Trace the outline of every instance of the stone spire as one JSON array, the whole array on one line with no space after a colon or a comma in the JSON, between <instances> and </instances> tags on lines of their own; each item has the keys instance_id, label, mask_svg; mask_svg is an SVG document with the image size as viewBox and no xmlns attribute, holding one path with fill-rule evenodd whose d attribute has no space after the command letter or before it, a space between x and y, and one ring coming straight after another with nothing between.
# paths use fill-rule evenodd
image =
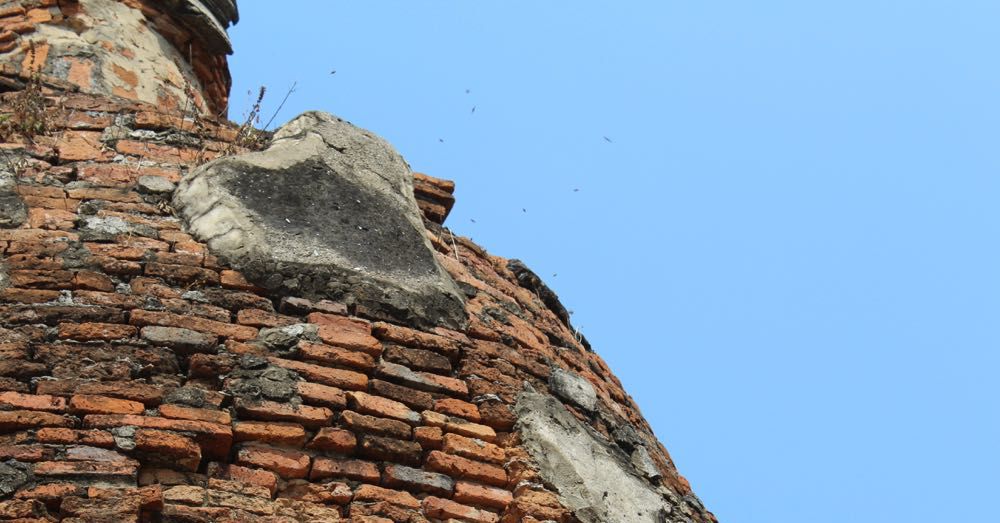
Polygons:
<instances>
[{"instance_id":1,"label":"stone spire","mask_svg":"<svg viewBox=\"0 0 1000 523\"><path fill-rule=\"evenodd\" d=\"M9 0L0 2L0 59L23 76L39 73L49 82L66 82L84 92L116 96L155 104L167 110L185 109L203 114L225 115L231 81L226 58L233 51L225 29L239 20L235 0Z\"/></svg>"}]
</instances>

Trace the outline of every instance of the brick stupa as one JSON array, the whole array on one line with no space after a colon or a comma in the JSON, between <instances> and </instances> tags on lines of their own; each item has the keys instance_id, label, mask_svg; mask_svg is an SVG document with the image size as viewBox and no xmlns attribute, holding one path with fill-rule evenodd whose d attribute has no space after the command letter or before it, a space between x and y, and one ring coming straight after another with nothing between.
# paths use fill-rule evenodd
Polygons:
<instances>
[{"instance_id":1,"label":"brick stupa","mask_svg":"<svg viewBox=\"0 0 1000 523\"><path fill-rule=\"evenodd\" d=\"M524 264L492 255L443 226L452 205L454 183L411 172L390 144L325 113L305 113L270 137L224 120L231 81L225 59L232 51L225 29L238 18L235 0L0 0L0 250L0 521L149 522L714 522L607 365L574 329L557 297ZM374 181L363 173L384 169L396 173Z\"/></svg>"}]
</instances>

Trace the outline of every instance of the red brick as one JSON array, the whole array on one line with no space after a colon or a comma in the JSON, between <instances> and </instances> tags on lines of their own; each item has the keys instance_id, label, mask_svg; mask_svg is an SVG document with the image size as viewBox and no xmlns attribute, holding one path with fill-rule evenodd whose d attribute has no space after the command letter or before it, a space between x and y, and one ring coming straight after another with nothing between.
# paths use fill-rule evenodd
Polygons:
<instances>
[{"instance_id":1,"label":"red brick","mask_svg":"<svg viewBox=\"0 0 1000 523\"><path fill-rule=\"evenodd\" d=\"M40 500L32 499L25 499L23 500L11 500L0 502L0 518L7 520L13 520L26 523L40 523L50 521L50 518L45 517L47 514L47 510Z\"/></svg>"},{"instance_id":2,"label":"red brick","mask_svg":"<svg viewBox=\"0 0 1000 523\"><path fill-rule=\"evenodd\" d=\"M217 285L219 282L219 276L217 272L199 267L194 267L187 265L148 262L145 266L144 275L149 276L162 278L167 281L183 285L189 284L206 285Z\"/></svg>"},{"instance_id":3,"label":"red brick","mask_svg":"<svg viewBox=\"0 0 1000 523\"><path fill-rule=\"evenodd\" d=\"M424 513L429 517L439 519L456 518L471 523L496 523L500 520L496 514L441 498L430 496L422 501Z\"/></svg>"},{"instance_id":4,"label":"red brick","mask_svg":"<svg viewBox=\"0 0 1000 523\"><path fill-rule=\"evenodd\" d=\"M69 323L62 323L58 325L59 333L59 338L81 341L95 341L100 340L107 341L131 338L137 334L138 330L135 326L128 325L101 323L83 323L79 324Z\"/></svg>"},{"instance_id":5,"label":"red brick","mask_svg":"<svg viewBox=\"0 0 1000 523\"><path fill-rule=\"evenodd\" d=\"M0 299L9 302L16 302L32 304L45 303L58 299L60 295L60 291L54 290L7 288L0 291Z\"/></svg>"},{"instance_id":6,"label":"red brick","mask_svg":"<svg viewBox=\"0 0 1000 523\"><path fill-rule=\"evenodd\" d=\"M20 430L44 427L71 427L73 424L73 419L51 413L23 410L11 410L9 411L0 411L0 433L7 433Z\"/></svg>"},{"instance_id":7,"label":"red brick","mask_svg":"<svg viewBox=\"0 0 1000 523\"><path fill-rule=\"evenodd\" d=\"M324 364L350 368L370 372L375 366L375 360L368 354L354 350L322 344L301 341L298 345L299 353L303 359L315 361Z\"/></svg>"},{"instance_id":8,"label":"red brick","mask_svg":"<svg viewBox=\"0 0 1000 523\"><path fill-rule=\"evenodd\" d=\"M320 429L312 440L308 443L307 448L312 450L329 451L335 452L340 454L349 455L355 450L357 442L356 436L351 431L330 427L325 427Z\"/></svg>"},{"instance_id":9,"label":"red brick","mask_svg":"<svg viewBox=\"0 0 1000 523\"><path fill-rule=\"evenodd\" d=\"M141 203L142 199L137 193L123 188L102 188L93 187L89 188L76 188L67 190L67 197L80 200L103 200L111 202Z\"/></svg>"},{"instance_id":10,"label":"red brick","mask_svg":"<svg viewBox=\"0 0 1000 523\"><path fill-rule=\"evenodd\" d=\"M162 485L156 484L137 488L110 488L98 486L92 486L88 487L86 493L87 497L95 499L112 499L122 497L135 497L139 499L139 505L141 510L154 511L161 511L163 508L163 490Z\"/></svg>"},{"instance_id":11,"label":"red brick","mask_svg":"<svg viewBox=\"0 0 1000 523\"><path fill-rule=\"evenodd\" d=\"M75 220L77 219L76 213L61 209L41 208L36 207L28 210L28 223L30 227L42 229L68 230L73 228Z\"/></svg>"},{"instance_id":12,"label":"red brick","mask_svg":"<svg viewBox=\"0 0 1000 523\"><path fill-rule=\"evenodd\" d=\"M460 396L464 397L468 395L468 388L463 380L422 372L413 371L405 366L382 360L376 372L377 376L395 381L407 386L423 390Z\"/></svg>"},{"instance_id":13,"label":"red brick","mask_svg":"<svg viewBox=\"0 0 1000 523\"><path fill-rule=\"evenodd\" d=\"M284 421L302 424L307 427L316 428L329 425L332 420L333 412L325 407L314 407L306 405L293 405L269 401L252 401L239 398L235 404L237 412L241 417L265 421Z\"/></svg>"},{"instance_id":14,"label":"red brick","mask_svg":"<svg viewBox=\"0 0 1000 523\"><path fill-rule=\"evenodd\" d=\"M443 448L444 452L468 458L502 465L506 460L506 455L503 449L493 444L477 439L468 438L457 434L445 434L443 438Z\"/></svg>"},{"instance_id":15,"label":"red brick","mask_svg":"<svg viewBox=\"0 0 1000 523\"><path fill-rule=\"evenodd\" d=\"M402 403L410 407L420 411L433 409L434 399L432 394L426 392L376 379L369 381L369 391L373 394L391 399Z\"/></svg>"},{"instance_id":16,"label":"red brick","mask_svg":"<svg viewBox=\"0 0 1000 523\"><path fill-rule=\"evenodd\" d=\"M32 488L19 490L14 496L19 499L36 499L45 502L54 502L61 501L64 497L75 496L80 496L85 494L84 487L70 483L49 483Z\"/></svg>"},{"instance_id":17,"label":"red brick","mask_svg":"<svg viewBox=\"0 0 1000 523\"><path fill-rule=\"evenodd\" d=\"M310 468L310 457L303 453L262 446L253 445L240 448L235 459L238 465L259 467L273 472L286 479L304 478L308 475Z\"/></svg>"},{"instance_id":18,"label":"red brick","mask_svg":"<svg viewBox=\"0 0 1000 523\"><path fill-rule=\"evenodd\" d=\"M347 484L339 482L329 482L322 484L317 484L292 480L277 494L278 498L292 499L309 503L330 504L342 505L350 502L353 496L353 492Z\"/></svg>"},{"instance_id":19,"label":"red brick","mask_svg":"<svg viewBox=\"0 0 1000 523\"><path fill-rule=\"evenodd\" d=\"M455 484L454 500L461 503L480 506L484 506L496 509L503 510L513 499L512 495L508 490L462 481L460 481Z\"/></svg>"},{"instance_id":20,"label":"red brick","mask_svg":"<svg viewBox=\"0 0 1000 523\"><path fill-rule=\"evenodd\" d=\"M477 422L481 421L478 409L474 404L460 400L451 398L447 398L436 401L433 410L451 416L456 416L473 422Z\"/></svg>"},{"instance_id":21,"label":"red brick","mask_svg":"<svg viewBox=\"0 0 1000 523\"><path fill-rule=\"evenodd\" d=\"M97 131L69 131L64 131L56 145L59 155L61 161L84 161L105 160L109 159L113 156L111 152L104 150L100 139L101 133Z\"/></svg>"},{"instance_id":22,"label":"red brick","mask_svg":"<svg viewBox=\"0 0 1000 523\"><path fill-rule=\"evenodd\" d=\"M209 409L193 408L170 404L164 404L159 407L160 415L167 418L192 420L227 425L232 422L229 412Z\"/></svg>"},{"instance_id":23,"label":"red brick","mask_svg":"<svg viewBox=\"0 0 1000 523\"><path fill-rule=\"evenodd\" d=\"M416 412L411 410L403 404L399 402L357 391L347 392L348 405L353 409L361 413L392 419L415 425L421 423L421 416Z\"/></svg>"},{"instance_id":24,"label":"red brick","mask_svg":"<svg viewBox=\"0 0 1000 523\"><path fill-rule=\"evenodd\" d=\"M309 476L309 480L317 480L329 478L340 478L367 483L378 483L380 478L378 467L373 463L357 460L336 459L320 457L316 457Z\"/></svg>"},{"instance_id":25,"label":"red brick","mask_svg":"<svg viewBox=\"0 0 1000 523\"><path fill-rule=\"evenodd\" d=\"M76 413L89 414L142 414L145 408L143 404L138 402L94 395L76 395L71 398L69 405L70 410Z\"/></svg>"},{"instance_id":26,"label":"red brick","mask_svg":"<svg viewBox=\"0 0 1000 523\"><path fill-rule=\"evenodd\" d=\"M358 487L354 494L354 501L365 502L385 502L396 505L412 508L418 508L421 506L419 501L412 495L407 492L399 491L366 484Z\"/></svg>"},{"instance_id":27,"label":"red brick","mask_svg":"<svg viewBox=\"0 0 1000 523\"><path fill-rule=\"evenodd\" d=\"M148 406L158 405L162 400L164 393L164 388L137 381L97 382L69 379L65 380L48 380L38 381L36 392L43 394L66 395L78 394L101 395L116 397L140 402Z\"/></svg>"},{"instance_id":28,"label":"red brick","mask_svg":"<svg viewBox=\"0 0 1000 523\"><path fill-rule=\"evenodd\" d=\"M233 429L235 441L240 442L248 441L283 446L301 447L305 443L306 435L303 426L292 423L273 423L246 421L235 422Z\"/></svg>"},{"instance_id":29,"label":"red brick","mask_svg":"<svg viewBox=\"0 0 1000 523\"><path fill-rule=\"evenodd\" d=\"M52 289L67 289L72 287L73 273L69 271L61 270L11 270L9 273L9 285L13 287Z\"/></svg>"},{"instance_id":30,"label":"red brick","mask_svg":"<svg viewBox=\"0 0 1000 523\"><path fill-rule=\"evenodd\" d=\"M297 372L309 381L350 390L366 390L368 378L365 374L339 369L334 369L287 359L271 357L267 359L274 365Z\"/></svg>"},{"instance_id":31,"label":"red brick","mask_svg":"<svg viewBox=\"0 0 1000 523\"><path fill-rule=\"evenodd\" d=\"M134 438L137 450L168 458L173 463L183 470L194 471L198 469L201 458L201 449L193 440L175 433L152 429L137 429Z\"/></svg>"},{"instance_id":32,"label":"red brick","mask_svg":"<svg viewBox=\"0 0 1000 523\"><path fill-rule=\"evenodd\" d=\"M38 395L26 394L15 392L2 392L0 395L0 404L18 409L37 410L55 412L61 412L65 410L66 406L66 400L60 397L42 394Z\"/></svg>"},{"instance_id":33,"label":"red brick","mask_svg":"<svg viewBox=\"0 0 1000 523\"><path fill-rule=\"evenodd\" d=\"M448 475L456 479L468 479L498 486L506 486L508 478L505 470L500 466L480 462L444 453L440 451L431 451L427 459L426 468L438 472Z\"/></svg>"},{"instance_id":34,"label":"red brick","mask_svg":"<svg viewBox=\"0 0 1000 523\"><path fill-rule=\"evenodd\" d=\"M183 164L192 163L198 160L201 153L198 149L171 146L136 140L125 139L116 141L115 148L119 153L135 156L141 159L164 163ZM211 159L211 153L206 153L206 159Z\"/></svg>"},{"instance_id":35,"label":"red brick","mask_svg":"<svg viewBox=\"0 0 1000 523\"><path fill-rule=\"evenodd\" d=\"M196 331L209 333L239 341L253 340L257 337L258 329L250 327L224 323L196 317L179 315L170 313L141 310L133 310L130 315L129 324L140 326L154 325L185 328Z\"/></svg>"},{"instance_id":36,"label":"red brick","mask_svg":"<svg viewBox=\"0 0 1000 523\"><path fill-rule=\"evenodd\" d=\"M359 455L366 458L381 461L389 461L406 465L419 466L421 461L422 449L417 442L367 435L361 438L358 450Z\"/></svg>"}]
</instances>

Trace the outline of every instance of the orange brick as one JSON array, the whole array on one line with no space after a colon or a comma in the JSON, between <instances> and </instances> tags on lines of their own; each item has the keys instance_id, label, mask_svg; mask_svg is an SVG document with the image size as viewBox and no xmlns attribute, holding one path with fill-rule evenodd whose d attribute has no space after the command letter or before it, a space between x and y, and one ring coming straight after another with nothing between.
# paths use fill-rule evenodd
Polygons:
<instances>
[{"instance_id":1,"label":"orange brick","mask_svg":"<svg viewBox=\"0 0 1000 523\"><path fill-rule=\"evenodd\" d=\"M511 502L513 498L511 493L507 490L463 481L458 481L455 486L455 490L453 499L457 502L473 505L490 507L495 509L502 510Z\"/></svg>"},{"instance_id":2,"label":"orange brick","mask_svg":"<svg viewBox=\"0 0 1000 523\"><path fill-rule=\"evenodd\" d=\"M352 453L356 447L357 441L356 437L353 432L337 428L329 427L323 427L308 444L307 448L314 450L332 451L341 454L347 455Z\"/></svg>"},{"instance_id":3,"label":"orange brick","mask_svg":"<svg viewBox=\"0 0 1000 523\"><path fill-rule=\"evenodd\" d=\"M339 324L319 324L318 333L319 338L324 342L328 344L356 350L365 352L371 356L376 358L380 356L382 351L382 346L380 342L369 334L359 331L353 328L346 328Z\"/></svg>"},{"instance_id":4,"label":"orange brick","mask_svg":"<svg viewBox=\"0 0 1000 523\"><path fill-rule=\"evenodd\" d=\"M273 495L277 488L278 476L272 472L264 470L249 468L237 465L214 463L209 464L208 471L208 475L213 478L218 478L225 479L240 483L258 486L265 488Z\"/></svg>"},{"instance_id":5,"label":"orange brick","mask_svg":"<svg viewBox=\"0 0 1000 523\"><path fill-rule=\"evenodd\" d=\"M456 358L459 354L462 345L453 339L438 335L423 332L383 322L377 322L372 325L373 335L382 340L394 342L408 347L429 349L440 353L450 358Z\"/></svg>"},{"instance_id":6,"label":"orange brick","mask_svg":"<svg viewBox=\"0 0 1000 523\"><path fill-rule=\"evenodd\" d=\"M102 340L107 341L131 338L137 334L138 329L134 326L128 325L101 323L83 323L79 324L67 323L63 323L58 326L59 334L59 338L83 341L89 341Z\"/></svg>"},{"instance_id":7,"label":"orange brick","mask_svg":"<svg viewBox=\"0 0 1000 523\"><path fill-rule=\"evenodd\" d=\"M329 368L317 365L279 358L272 357L267 359L274 365L294 371L300 374L308 380L330 386L351 390L366 390L368 379L365 374L346 370Z\"/></svg>"},{"instance_id":8,"label":"orange brick","mask_svg":"<svg viewBox=\"0 0 1000 523\"><path fill-rule=\"evenodd\" d=\"M72 131L68 130L63 133L56 145L61 160L66 161L93 161L108 160L113 156L111 152L103 150L100 139L101 133L96 131Z\"/></svg>"},{"instance_id":9,"label":"orange brick","mask_svg":"<svg viewBox=\"0 0 1000 523\"><path fill-rule=\"evenodd\" d=\"M36 439L41 443L71 445L72 444L78 444L106 448L114 447L115 443L112 434L106 431L94 429L88 430L77 430L65 428L44 428L37 431Z\"/></svg>"},{"instance_id":10,"label":"orange brick","mask_svg":"<svg viewBox=\"0 0 1000 523\"><path fill-rule=\"evenodd\" d=\"M225 288L234 289L253 292L263 290L247 281L243 275L237 271L227 270L220 271L220 277L221 285Z\"/></svg>"},{"instance_id":11,"label":"orange brick","mask_svg":"<svg viewBox=\"0 0 1000 523\"><path fill-rule=\"evenodd\" d=\"M77 216L74 212L59 209L43 208L30 208L28 214L28 223L30 227L35 228L44 229L65 230L72 229Z\"/></svg>"},{"instance_id":12,"label":"orange brick","mask_svg":"<svg viewBox=\"0 0 1000 523\"><path fill-rule=\"evenodd\" d=\"M324 407L314 407L306 405L292 405L270 401L251 401L243 399L238 399L235 404L237 412L241 417L257 420L268 421L284 421L302 424L307 427L316 428L330 425L334 413L329 409Z\"/></svg>"},{"instance_id":13,"label":"orange brick","mask_svg":"<svg viewBox=\"0 0 1000 523\"><path fill-rule=\"evenodd\" d=\"M234 424L234 439L238 442L246 441L285 446L300 447L305 443L306 435L303 426L292 423L272 423L248 421L242 421Z\"/></svg>"},{"instance_id":14,"label":"orange brick","mask_svg":"<svg viewBox=\"0 0 1000 523\"><path fill-rule=\"evenodd\" d=\"M193 434L195 439L201 447L204 454L209 458L218 459L227 456L232 443L232 430L230 426L198 421L170 419L150 416L128 415L99 415L93 414L85 416L83 425L93 428L112 428L128 425L133 425L138 427L173 431Z\"/></svg>"},{"instance_id":15,"label":"orange brick","mask_svg":"<svg viewBox=\"0 0 1000 523\"><path fill-rule=\"evenodd\" d=\"M70 410L77 413L88 414L142 414L144 411L144 405L138 402L127 400L113 398L104 396L78 394L72 397L69 404Z\"/></svg>"},{"instance_id":16,"label":"orange brick","mask_svg":"<svg viewBox=\"0 0 1000 523\"><path fill-rule=\"evenodd\" d=\"M337 459L316 457L309 476L309 480L317 480L329 478L340 478L367 483L378 483L380 478L379 468L374 464L366 461Z\"/></svg>"},{"instance_id":17,"label":"orange brick","mask_svg":"<svg viewBox=\"0 0 1000 523\"><path fill-rule=\"evenodd\" d=\"M296 383L297 392L303 399L306 403L323 406L339 410L345 408L346 404L346 397L343 391L339 388L301 381Z\"/></svg>"},{"instance_id":18,"label":"orange brick","mask_svg":"<svg viewBox=\"0 0 1000 523\"><path fill-rule=\"evenodd\" d=\"M6 392L0 392L0 404L18 409L37 410L55 412L61 412L65 410L66 406L66 402L64 398L43 394L35 395L8 391Z\"/></svg>"},{"instance_id":19,"label":"orange brick","mask_svg":"<svg viewBox=\"0 0 1000 523\"><path fill-rule=\"evenodd\" d=\"M0 460L7 460L11 459L24 462L35 462L49 460L54 457L53 449L40 445L0 445Z\"/></svg>"},{"instance_id":20,"label":"orange brick","mask_svg":"<svg viewBox=\"0 0 1000 523\"><path fill-rule=\"evenodd\" d=\"M187 407L170 404L164 404L159 407L160 414L167 418L194 420L227 425L232 422L230 414L224 411Z\"/></svg>"},{"instance_id":21,"label":"orange brick","mask_svg":"<svg viewBox=\"0 0 1000 523\"><path fill-rule=\"evenodd\" d=\"M65 497L74 496L82 496L85 492L84 487L70 483L51 483L28 489L19 490L14 496L19 499L36 499L45 502L52 502L59 501Z\"/></svg>"},{"instance_id":22,"label":"orange brick","mask_svg":"<svg viewBox=\"0 0 1000 523\"><path fill-rule=\"evenodd\" d=\"M431 411L423 411L421 414L424 425L441 427L444 431L458 434L487 441L495 441L496 437L496 432L490 427L465 421L457 418L451 418L443 414Z\"/></svg>"},{"instance_id":23,"label":"orange brick","mask_svg":"<svg viewBox=\"0 0 1000 523\"><path fill-rule=\"evenodd\" d=\"M238 465L259 467L273 472L286 479L304 478L308 475L310 468L310 457L303 453L254 445L241 448L237 454L236 461Z\"/></svg>"},{"instance_id":24,"label":"orange brick","mask_svg":"<svg viewBox=\"0 0 1000 523\"><path fill-rule=\"evenodd\" d=\"M422 501L424 513L431 518L442 519L454 518L471 523L496 523L500 520L496 514L441 498L430 496Z\"/></svg>"},{"instance_id":25,"label":"orange brick","mask_svg":"<svg viewBox=\"0 0 1000 523\"><path fill-rule=\"evenodd\" d=\"M141 197L136 193L127 189L121 188L108 188L91 187L87 188L67 189L67 196L72 199L83 200L102 200L110 202L135 203L142 203Z\"/></svg>"},{"instance_id":26,"label":"orange brick","mask_svg":"<svg viewBox=\"0 0 1000 523\"><path fill-rule=\"evenodd\" d=\"M504 450L496 445L476 439L469 438L456 434L445 434L443 438L443 448L444 452L472 459L499 464L503 464L506 460L506 455Z\"/></svg>"},{"instance_id":27,"label":"orange brick","mask_svg":"<svg viewBox=\"0 0 1000 523\"><path fill-rule=\"evenodd\" d=\"M430 452L427 459L426 468L445 474L457 479L470 479L497 486L506 486L508 479L506 472L503 468L496 465L475 461L461 457L443 453L435 450Z\"/></svg>"}]
</instances>

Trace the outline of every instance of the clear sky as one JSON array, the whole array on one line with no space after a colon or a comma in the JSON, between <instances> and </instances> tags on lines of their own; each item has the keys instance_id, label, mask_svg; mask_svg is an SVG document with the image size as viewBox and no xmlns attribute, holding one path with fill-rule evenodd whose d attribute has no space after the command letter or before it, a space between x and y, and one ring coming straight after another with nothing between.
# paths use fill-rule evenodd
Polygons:
<instances>
[{"instance_id":1,"label":"clear sky","mask_svg":"<svg viewBox=\"0 0 1000 523\"><path fill-rule=\"evenodd\" d=\"M553 1L239 1L242 20L234 29L232 120L241 119L257 86L266 85L265 121L294 81L298 84L274 124L310 109L327 110L385 137L397 147L415 170L457 181L457 205L446 224L500 256L521 258L554 288L596 350L608 361L706 505L724 522L767 523L1000 521L1000 215L1000 1L752 1L663 0L639 2Z\"/></svg>"}]
</instances>

